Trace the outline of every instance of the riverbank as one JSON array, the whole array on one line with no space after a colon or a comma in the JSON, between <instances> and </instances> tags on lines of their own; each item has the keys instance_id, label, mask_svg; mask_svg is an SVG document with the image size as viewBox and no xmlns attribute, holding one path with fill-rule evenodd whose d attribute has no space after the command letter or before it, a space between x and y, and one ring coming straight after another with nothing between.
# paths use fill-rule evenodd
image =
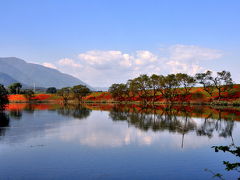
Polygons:
<instances>
[{"instance_id":1,"label":"riverbank","mask_svg":"<svg viewBox=\"0 0 240 180\"><path fill-rule=\"evenodd\" d=\"M198 105L221 106L240 106L240 85L234 85L234 88L229 92L224 93L223 97L219 99L216 92L213 93L213 96L209 96L201 87L196 87L191 90L189 95L183 99L181 94L175 97L175 99L171 101L171 103L167 102L160 93L157 93L155 97L154 105L170 104L183 105ZM143 99L139 95L127 97L117 98L113 98L109 92L92 92L87 96L83 98L83 103L108 103L117 104L121 103L126 104L143 104ZM56 94L35 94L33 98L32 98L30 102L38 103L46 103L50 102L55 103L62 103L63 101L61 97ZM9 95L9 101L12 103L20 103L29 102L23 95L19 94L20 95ZM149 97L145 99L147 105L153 105L152 99L151 92ZM78 104L78 101L74 100L73 96L70 96L68 103L71 104Z\"/></svg>"}]
</instances>

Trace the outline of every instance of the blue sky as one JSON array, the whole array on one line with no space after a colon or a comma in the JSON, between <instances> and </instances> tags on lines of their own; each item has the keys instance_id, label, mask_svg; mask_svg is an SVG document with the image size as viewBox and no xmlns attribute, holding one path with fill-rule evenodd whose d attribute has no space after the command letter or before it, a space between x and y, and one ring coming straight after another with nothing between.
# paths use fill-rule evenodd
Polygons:
<instances>
[{"instance_id":1,"label":"blue sky","mask_svg":"<svg viewBox=\"0 0 240 180\"><path fill-rule=\"evenodd\" d=\"M67 0L43 0L39 1L21 0L0 0L0 57L15 56L29 61L58 69L63 72L69 73L94 86L107 86L114 82L123 82L142 73L154 73L163 74L179 72L185 72L191 74L209 69L216 71L225 69L232 72L235 81L239 83L240 75L240 1L236 0L180 0L111 0Z\"/></svg>"}]
</instances>

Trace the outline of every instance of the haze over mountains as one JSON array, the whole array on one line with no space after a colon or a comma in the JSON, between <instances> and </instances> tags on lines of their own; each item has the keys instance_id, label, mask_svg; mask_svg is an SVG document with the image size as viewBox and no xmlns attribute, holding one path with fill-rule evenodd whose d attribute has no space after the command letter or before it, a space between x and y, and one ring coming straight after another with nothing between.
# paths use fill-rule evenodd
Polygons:
<instances>
[{"instance_id":1,"label":"haze over mountains","mask_svg":"<svg viewBox=\"0 0 240 180\"><path fill-rule=\"evenodd\" d=\"M52 87L60 88L65 87L70 87L76 85L83 84L81 85L86 85L92 89L91 87L82 81L70 75L62 73L60 71L37 64L29 63L21 59L13 57L7 57L5 58L0 58L0 84L7 86L15 82L19 82L23 84L24 86L29 87L33 87L35 83L36 88L37 87L41 87L45 88Z\"/></svg>"}]
</instances>

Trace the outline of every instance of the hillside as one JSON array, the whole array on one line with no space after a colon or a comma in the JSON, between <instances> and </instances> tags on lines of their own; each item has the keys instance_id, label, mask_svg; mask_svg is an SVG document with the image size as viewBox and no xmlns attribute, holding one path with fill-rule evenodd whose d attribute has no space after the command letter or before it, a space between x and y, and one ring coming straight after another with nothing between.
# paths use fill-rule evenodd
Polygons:
<instances>
[{"instance_id":1,"label":"hillside","mask_svg":"<svg viewBox=\"0 0 240 180\"><path fill-rule=\"evenodd\" d=\"M45 88L55 86L53 87L59 88L77 85L80 84L86 85L89 87L91 87L82 81L70 75L62 73L60 71L37 64L29 63L21 59L13 57L8 57L6 58L0 58L0 76L2 84L6 86L13 82L19 82L28 86L33 86L35 83L35 86L39 87L43 87Z\"/></svg>"},{"instance_id":2,"label":"hillside","mask_svg":"<svg viewBox=\"0 0 240 180\"><path fill-rule=\"evenodd\" d=\"M13 83L17 82L18 81L14 79L10 76L4 73L1 73L0 71L0 84L3 84L4 86L8 86Z\"/></svg>"},{"instance_id":3,"label":"hillside","mask_svg":"<svg viewBox=\"0 0 240 180\"><path fill-rule=\"evenodd\" d=\"M180 95L175 98L173 101L177 103L188 102L196 104L201 104L213 102L217 104L220 103L224 103L225 105L230 104L234 104L239 105L240 103L240 85L236 83L231 91L225 93L219 102L218 98L218 94L216 90L214 92L212 97L207 93L204 91L202 87L195 87L191 90L189 95L185 98L187 99L182 100L181 93L181 89L178 89ZM122 101L135 102L141 102L142 100L140 96L139 95L132 97L125 97L117 100L112 98L111 94L108 92L94 92L83 98L86 100L84 101L95 102L114 102L118 101L118 102ZM166 101L159 91L156 95L156 103L165 103ZM151 102L151 95L148 99L149 102Z\"/></svg>"}]
</instances>

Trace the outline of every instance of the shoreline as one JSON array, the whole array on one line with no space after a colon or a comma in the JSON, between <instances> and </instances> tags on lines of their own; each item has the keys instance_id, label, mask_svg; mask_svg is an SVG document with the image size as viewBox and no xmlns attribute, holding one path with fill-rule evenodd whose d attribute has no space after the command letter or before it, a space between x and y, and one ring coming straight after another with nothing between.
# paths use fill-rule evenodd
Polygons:
<instances>
[{"instance_id":1,"label":"shoreline","mask_svg":"<svg viewBox=\"0 0 240 180\"><path fill-rule=\"evenodd\" d=\"M80 103L79 102L70 100L67 104L71 105L84 104L124 104L129 105L133 104L147 106L169 105L174 105L193 106L203 106L222 107L240 107L240 102L228 102L224 101L210 102L173 102L169 103L165 102L159 102L159 101L152 103L153 102L148 102L145 104L144 104L140 101L107 101L103 100L95 101L84 101ZM22 103L39 104L43 103L56 104L64 104L63 101L55 100L42 100L44 101L36 100L38 101L35 100L31 101L11 101L8 103Z\"/></svg>"}]
</instances>

